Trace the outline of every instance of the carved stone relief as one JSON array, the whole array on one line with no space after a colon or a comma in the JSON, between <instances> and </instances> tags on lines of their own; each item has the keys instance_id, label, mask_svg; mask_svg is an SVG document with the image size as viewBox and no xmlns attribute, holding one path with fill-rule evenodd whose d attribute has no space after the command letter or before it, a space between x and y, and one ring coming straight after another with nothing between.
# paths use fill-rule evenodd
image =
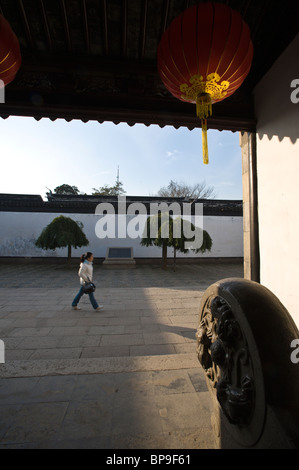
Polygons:
<instances>
[{"instance_id":1,"label":"carved stone relief","mask_svg":"<svg viewBox=\"0 0 299 470\"><path fill-rule=\"evenodd\" d=\"M199 360L206 373L211 385L215 390L218 401L226 417L231 424L245 425L249 423L253 414L255 398L255 388L252 365L247 343L239 324L236 320L232 311L228 303L222 298L217 296L208 299L203 310L201 320L196 334L197 340L197 351Z\"/></svg>"}]
</instances>

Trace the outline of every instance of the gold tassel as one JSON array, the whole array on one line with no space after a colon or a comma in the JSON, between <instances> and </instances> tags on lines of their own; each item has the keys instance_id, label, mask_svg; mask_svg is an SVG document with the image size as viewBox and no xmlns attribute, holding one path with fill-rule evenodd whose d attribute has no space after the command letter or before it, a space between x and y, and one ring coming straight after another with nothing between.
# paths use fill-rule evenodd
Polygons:
<instances>
[{"instance_id":1,"label":"gold tassel","mask_svg":"<svg viewBox=\"0 0 299 470\"><path fill-rule=\"evenodd\" d=\"M203 94L198 95L196 101L196 108L197 116L201 119L202 129L202 137L203 157L203 163L208 165L208 152L207 129L207 118L212 115L212 102L210 94L206 93L201 93Z\"/></svg>"},{"instance_id":2,"label":"gold tassel","mask_svg":"<svg viewBox=\"0 0 299 470\"><path fill-rule=\"evenodd\" d=\"M202 121L202 139L203 157L203 162L204 164L208 164L209 162L208 155L208 151L207 132L207 120L205 119L203 120Z\"/></svg>"}]
</instances>

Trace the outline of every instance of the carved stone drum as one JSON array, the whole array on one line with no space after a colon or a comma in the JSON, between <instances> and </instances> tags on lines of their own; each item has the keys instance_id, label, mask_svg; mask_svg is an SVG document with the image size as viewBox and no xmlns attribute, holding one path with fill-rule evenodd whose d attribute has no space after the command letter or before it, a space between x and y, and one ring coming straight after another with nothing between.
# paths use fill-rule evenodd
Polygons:
<instances>
[{"instance_id":1,"label":"carved stone drum","mask_svg":"<svg viewBox=\"0 0 299 470\"><path fill-rule=\"evenodd\" d=\"M299 333L290 315L274 294L260 284L247 280L234 278L221 280L208 288L203 297L200 308L199 323L196 335L198 359L205 372L206 380L214 403L214 413L212 419L217 445L222 448L299 448L299 365L291 361L291 345L293 340L299 337Z\"/></svg>"}]
</instances>

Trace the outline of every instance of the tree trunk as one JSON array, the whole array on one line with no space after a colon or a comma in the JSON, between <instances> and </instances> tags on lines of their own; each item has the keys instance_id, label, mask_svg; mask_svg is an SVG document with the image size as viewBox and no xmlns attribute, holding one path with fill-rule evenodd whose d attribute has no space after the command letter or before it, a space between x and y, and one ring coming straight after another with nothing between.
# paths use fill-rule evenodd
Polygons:
<instances>
[{"instance_id":1,"label":"tree trunk","mask_svg":"<svg viewBox=\"0 0 299 470\"><path fill-rule=\"evenodd\" d=\"M71 247L72 249L71 245L68 245L68 255L67 262L69 266L71 263Z\"/></svg>"},{"instance_id":2,"label":"tree trunk","mask_svg":"<svg viewBox=\"0 0 299 470\"><path fill-rule=\"evenodd\" d=\"M173 270L176 271L176 248L174 248L174 266Z\"/></svg>"},{"instance_id":3,"label":"tree trunk","mask_svg":"<svg viewBox=\"0 0 299 470\"><path fill-rule=\"evenodd\" d=\"M163 244L162 249L163 266L163 269L167 270L167 245L165 244Z\"/></svg>"}]
</instances>

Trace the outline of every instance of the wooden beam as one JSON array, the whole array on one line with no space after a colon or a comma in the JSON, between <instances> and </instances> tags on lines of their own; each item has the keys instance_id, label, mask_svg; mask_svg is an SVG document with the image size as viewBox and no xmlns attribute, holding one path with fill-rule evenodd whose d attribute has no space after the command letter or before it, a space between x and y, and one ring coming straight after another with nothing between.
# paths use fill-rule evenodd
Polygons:
<instances>
[{"instance_id":1,"label":"wooden beam","mask_svg":"<svg viewBox=\"0 0 299 470\"><path fill-rule=\"evenodd\" d=\"M66 8L65 0L61 0L61 6L63 21L66 39L67 47L68 51L70 51L72 50L72 46L71 42L69 26L68 22L68 18Z\"/></svg>"},{"instance_id":2,"label":"wooden beam","mask_svg":"<svg viewBox=\"0 0 299 470\"><path fill-rule=\"evenodd\" d=\"M39 117L70 119L105 121L134 123L142 123L146 125L155 124L160 126L171 125L177 128L183 126L191 129L200 128L201 124L195 113L192 105L173 99L154 98L130 95L126 96L109 94L105 95L97 95L92 93L84 94L71 93L68 89L60 90L45 90L39 92L40 100L36 105L27 90L21 91L8 88L6 95L6 102L0 106L0 116L13 115ZM219 103L213 110L213 115L208 122L208 128L213 129L239 131L255 131L255 120L249 107L232 106L224 107Z\"/></svg>"},{"instance_id":3,"label":"wooden beam","mask_svg":"<svg viewBox=\"0 0 299 470\"><path fill-rule=\"evenodd\" d=\"M159 39L160 39L167 28L168 23L169 11L170 4L170 0L164 0L163 9L163 14L161 24L161 30Z\"/></svg>"},{"instance_id":4,"label":"wooden beam","mask_svg":"<svg viewBox=\"0 0 299 470\"><path fill-rule=\"evenodd\" d=\"M122 19L123 17L122 26L122 56L125 57L127 56L127 37L128 17L128 0L123 0L122 7Z\"/></svg>"},{"instance_id":5,"label":"wooden beam","mask_svg":"<svg viewBox=\"0 0 299 470\"><path fill-rule=\"evenodd\" d=\"M105 56L108 56L109 52L109 48L108 29L108 19L107 4L107 0L102 0L102 15L103 19L102 24L103 24L103 28L104 52Z\"/></svg>"},{"instance_id":6,"label":"wooden beam","mask_svg":"<svg viewBox=\"0 0 299 470\"><path fill-rule=\"evenodd\" d=\"M141 23L140 36L140 58L143 59L145 54L146 38L147 21L148 11L148 0L143 0L143 7Z\"/></svg>"},{"instance_id":7,"label":"wooden beam","mask_svg":"<svg viewBox=\"0 0 299 470\"><path fill-rule=\"evenodd\" d=\"M88 19L87 14L86 1L84 0L80 0L82 1L83 19L84 29L85 41L88 55L89 53L90 55L90 41L89 36Z\"/></svg>"},{"instance_id":8,"label":"wooden beam","mask_svg":"<svg viewBox=\"0 0 299 470\"><path fill-rule=\"evenodd\" d=\"M52 51L52 41L49 26L44 4L43 0L39 0L39 4L43 22L45 33L50 51Z\"/></svg>"},{"instance_id":9,"label":"wooden beam","mask_svg":"<svg viewBox=\"0 0 299 470\"><path fill-rule=\"evenodd\" d=\"M23 0L18 0L18 3L21 16L23 24L25 31L26 37L30 48L33 48L34 44L31 32L28 21L27 15L24 7Z\"/></svg>"}]
</instances>

